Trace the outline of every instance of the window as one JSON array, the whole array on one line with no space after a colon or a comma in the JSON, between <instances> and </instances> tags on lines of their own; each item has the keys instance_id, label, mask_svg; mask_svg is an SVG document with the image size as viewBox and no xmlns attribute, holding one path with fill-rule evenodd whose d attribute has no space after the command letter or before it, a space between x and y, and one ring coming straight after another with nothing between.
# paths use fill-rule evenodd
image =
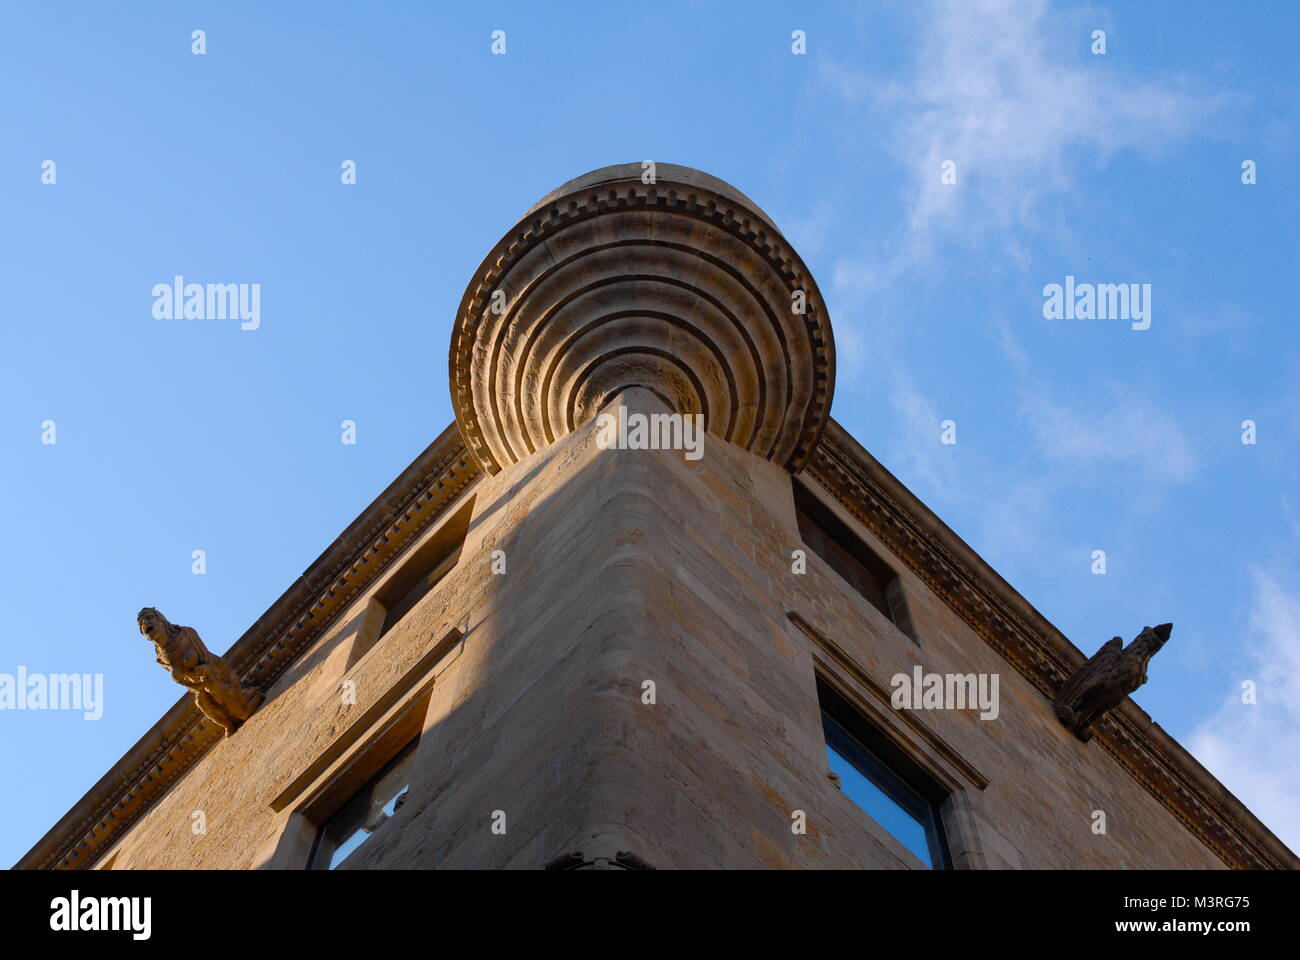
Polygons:
<instances>
[{"instance_id":1,"label":"window","mask_svg":"<svg viewBox=\"0 0 1300 960\"><path fill-rule=\"evenodd\" d=\"M379 636L383 635L412 610L457 563L470 524L473 502L473 497L404 563L396 575L377 592L376 597L386 610L385 617Z\"/></svg>"},{"instance_id":2,"label":"window","mask_svg":"<svg viewBox=\"0 0 1300 960\"><path fill-rule=\"evenodd\" d=\"M332 814L318 829L308 865L310 869L334 870L359 848L399 810L409 790L411 768L418 740L413 740Z\"/></svg>"},{"instance_id":3,"label":"window","mask_svg":"<svg viewBox=\"0 0 1300 960\"><path fill-rule=\"evenodd\" d=\"M462 634L453 627L395 682L391 682L372 703L360 710L269 804L273 812L290 812L265 862L273 869L302 869L333 870L343 865L375 835L401 828L387 822L400 814L418 780L416 758L439 669L452 651L460 649Z\"/></svg>"},{"instance_id":4,"label":"window","mask_svg":"<svg viewBox=\"0 0 1300 960\"><path fill-rule=\"evenodd\" d=\"M818 689L829 768L838 778L840 789L876 822L931 869L949 869L951 865L939 809L948 792L937 783L896 744L882 733L841 696L819 678Z\"/></svg>"},{"instance_id":5,"label":"window","mask_svg":"<svg viewBox=\"0 0 1300 960\"><path fill-rule=\"evenodd\" d=\"M910 637L916 640L898 576L820 500L801 483L794 483L794 491L797 518L801 540L855 590Z\"/></svg>"}]
</instances>

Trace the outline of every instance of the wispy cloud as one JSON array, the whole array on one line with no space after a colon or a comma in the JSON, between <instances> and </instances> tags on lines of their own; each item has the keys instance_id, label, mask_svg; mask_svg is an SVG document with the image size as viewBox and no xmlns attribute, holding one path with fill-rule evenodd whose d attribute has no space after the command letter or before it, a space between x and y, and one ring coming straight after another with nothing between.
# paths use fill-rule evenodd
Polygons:
<instances>
[{"instance_id":1,"label":"wispy cloud","mask_svg":"<svg viewBox=\"0 0 1300 960\"><path fill-rule=\"evenodd\" d=\"M1014 395L1026 442L1019 457L1009 458L962 440L962 417L957 417L959 446L939 444L941 421L951 414L939 410L914 379L905 364L891 359L882 368L894 424L888 459L918 491L944 505L944 509L978 518L979 528L972 532L988 559L1011 565L1019 558L1063 554L1080 548L1064 535L1061 518L1071 516L1059 503L1085 490L1112 489L1127 509L1142 510L1163 502L1170 488L1192 481L1202 466L1196 443L1176 415L1148 393L1128 385L1110 384L1082 400L1034 373L1023 349L1004 322L995 333L1010 372L1003 383Z\"/></svg>"},{"instance_id":2,"label":"wispy cloud","mask_svg":"<svg viewBox=\"0 0 1300 960\"><path fill-rule=\"evenodd\" d=\"M1254 571L1254 595L1245 644L1252 673L1233 680L1234 689L1217 711L1194 732L1188 749L1292 849L1300 849L1300 765L1295 760L1300 757L1300 592L1285 589L1277 572ZM1253 679L1257 689L1257 704L1242 704L1239 682Z\"/></svg>"},{"instance_id":3,"label":"wispy cloud","mask_svg":"<svg viewBox=\"0 0 1300 960\"><path fill-rule=\"evenodd\" d=\"M986 246L994 234L1000 253L1022 263L1028 258L1024 233L1049 227L1058 234L1063 225L1044 209L1044 200L1069 193L1080 169L1104 165L1117 153L1130 149L1153 154L1197 132L1226 102L1225 94L1198 94L1176 78L1133 77L1118 58L1087 53L1092 23L1083 22L1081 11L1054 13L1043 0L940 0L916 7L918 41L911 72L903 81L885 82L829 59L818 64L822 81L871 124L909 175L907 207L911 210L905 241L897 246L893 274L931 253L940 239L965 239ZM941 165L947 160L956 164L957 186L941 182Z\"/></svg>"},{"instance_id":4,"label":"wispy cloud","mask_svg":"<svg viewBox=\"0 0 1300 960\"><path fill-rule=\"evenodd\" d=\"M1068 468L1076 481L1093 481L1100 469L1112 476L1118 467L1123 479L1148 491L1191 480L1201 464L1195 446L1180 419L1145 392L1130 385L1111 383L1097 389L1083 402L1068 402L1051 383L1034 374L1031 359L1004 317L995 318L990 331L1008 365L1019 396L1019 417L1029 426L1042 457L1057 469Z\"/></svg>"},{"instance_id":5,"label":"wispy cloud","mask_svg":"<svg viewBox=\"0 0 1300 960\"><path fill-rule=\"evenodd\" d=\"M851 375L870 361L894 412L897 453L910 477L950 502L1013 488L1046 512L1054 495L1120 474L1148 492L1191 479L1200 466L1194 445L1174 414L1140 386L1101 384L1089 396L1036 376L1026 353L1004 322L990 316L1009 372L995 379L1013 394L1031 446L1016 464L973 462L978 455L964 446L960 468L953 450L937 445L939 415L909 361L909 318L917 285L945 279L954 267L951 257L935 257L938 246L951 241L977 249L970 264L1027 266L1046 247L1069 243L1067 226L1055 218L1083 175L1126 149L1156 154L1202 131L1228 95L1193 92L1176 78L1150 74L1135 77L1120 58L1088 53L1091 29L1110 26L1107 16L1093 11L1056 11L1040 0L937 0L915 7L911 60L898 79L886 81L828 58L819 62L820 81L840 99L848 123L863 125L905 171L900 197L908 219L880 250L841 258L831 272L841 370ZM941 182L941 164L947 159L957 163L957 186ZM989 490L972 490L976 476L987 479Z\"/></svg>"},{"instance_id":6,"label":"wispy cloud","mask_svg":"<svg viewBox=\"0 0 1300 960\"><path fill-rule=\"evenodd\" d=\"M1087 406L1071 406L1053 397L1047 385L1038 383L1023 388L1021 414L1033 431L1042 455L1058 469L1085 470L1080 480L1096 480L1095 470L1113 475L1119 470L1123 481L1144 489L1185 482L1193 476L1199 464L1191 441L1177 417L1149 397L1124 386L1114 384Z\"/></svg>"}]
</instances>

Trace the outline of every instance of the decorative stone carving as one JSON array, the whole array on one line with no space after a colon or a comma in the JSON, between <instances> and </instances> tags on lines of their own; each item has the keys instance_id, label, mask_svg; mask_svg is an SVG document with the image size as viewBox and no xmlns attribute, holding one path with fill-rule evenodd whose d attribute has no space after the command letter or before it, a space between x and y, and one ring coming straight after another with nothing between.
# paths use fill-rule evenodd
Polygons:
<instances>
[{"instance_id":1,"label":"decorative stone carving","mask_svg":"<svg viewBox=\"0 0 1300 960\"><path fill-rule=\"evenodd\" d=\"M193 628L173 624L155 608L148 607L141 610L137 617L140 633L155 644L157 662L169 671L173 679L193 691L196 704L205 716L223 728L228 737L259 707L264 695L261 690L244 686L229 664L221 657L211 653Z\"/></svg>"},{"instance_id":2,"label":"decorative stone carving","mask_svg":"<svg viewBox=\"0 0 1300 960\"><path fill-rule=\"evenodd\" d=\"M581 851L572 851L558 856L547 862L542 869L547 870L588 870L613 869L636 870L656 870L657 868L638 855L630 851L616 851L613 857L596 856L589 858Z\"/></svg>"},{"instance_id":3,"label":"decorative stone carving","mask_svg":"<svg viewBox=\"0 0 1300 960\"><path fill-rule=\"evenodd\" d=\"M1086 742L1092 738L1094 724L1108 711L1114 708L1147 680L1147 664L1169 638L1173 624L1165 623L1154 628L1145 627L1128 647L1124 647L1121 638L1116 636L1105 644L1074 673L1064 685L1052 703L1058 719L1081 740Z\"/></svg>"},{"instance_id":4,"label":"decorative stone carving","mask_svg":"<svg viewBox=\"0 0 1300 960\"><path fill-rule=\"evenodd\" d=\"M543 870L567 870L578 869L589 862L581 851L572 851L557 856L543 865Z\"/></svg>"},{"instance_id":5,"label":"decorative stone carving","mask_svg":"<svg viewBox=\"0 0 1300 960\"><path fill-rule=\"evenodd\" d=\"M613 860L614 864L625 869L640 870L654 870L658 869L643 858L631 851L617 851Z\"/></svg>"},{"instance_id":6,"label":"decorative stone carving","mask_svg":"<svg viewBox=\"0 0 1300 960\"><path fill-rule=\"evenodd\" d=\"M575 430L622 390L637 385L657 394L672 411L703 415L707 432L798 472L806 465L828 418L834 378L834 345L824 302L810 272L767 216L734 187L691 168L658 163L653 183L644 183L641 163L607 167L575 179L544 198L495 246L471 279L456 317L450 353L452 400L463 438L485 472L494 474Z\"/></svg>"}]
</instances>

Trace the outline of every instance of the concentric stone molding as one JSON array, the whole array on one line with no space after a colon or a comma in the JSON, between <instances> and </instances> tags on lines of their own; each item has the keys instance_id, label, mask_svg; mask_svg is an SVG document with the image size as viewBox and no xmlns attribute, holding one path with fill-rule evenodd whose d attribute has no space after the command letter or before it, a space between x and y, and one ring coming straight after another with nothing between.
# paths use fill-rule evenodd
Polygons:
<instances>
[{"instance_id":1,"label":"concentric stone molding","mask_svg":"<svg viewBox=\"0 0 1300 960\"><path fill-rule=\"evenodd\" d=\"M642 165L630 164L597 170L550 194L493 248L469 283L458 312L450 352L451 396L464 441L485 472L493 474L545 447L580 426L622 389L636 385L654 392L676 413L703 414L706 431L797 472L805 466L828 418L834 379L833 339L824 303L810 272L773 224L734 188L692 169L660 163L654 184L642 183Z\"/></svg>"},{"instance_id":2,"label":"concentric stone molding","mask_svg":"<svg viewBox=\"0 0 1300 960\"><path fill-rule=\"evenodd\" d=\"M1004 582L839 426L832 422L809 467L809 473L891 550L1013 667L1051 700L1085 658L1082 653ZM1095 739L1123 768L1227 865L1237 869L1297 869L1297 858L1182 747L1130 700L1104 716ZM973 564L957 554L970 554Z\"/></svg>"},{"instance_id":3,"label":"concentric stone molding","mask_svg":"<svg viewBox=\"0 0 1300 960\"><path fill-rule=\"evenodd\" d=\"M481 474L451 424L225 654L244 682L268 690L292 663L311 646L364 589ZM90 867L179 778L222 738L222 731L202 715L187 694L147 733L15 867L37 869L72 869Z\"/></svg>"}]
</instances>

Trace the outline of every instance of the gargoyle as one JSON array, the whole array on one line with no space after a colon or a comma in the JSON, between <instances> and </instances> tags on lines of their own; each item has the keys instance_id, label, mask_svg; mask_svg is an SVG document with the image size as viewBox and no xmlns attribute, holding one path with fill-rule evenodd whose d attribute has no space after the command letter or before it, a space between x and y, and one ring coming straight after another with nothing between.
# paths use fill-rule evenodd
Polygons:
<instances>
[{"instance_id":1,"label":"gargoyle","mask_svg":"<svg viewBox=\"0 0 1300 960\"><path fill-rule=\"evenodd\" d=\"M140 633L155 644L157 662L169 671L173 679L193 691L196 704L205 716L222 727L228 737L256 710L265 695L261 690L244 686L229 664L221 657L211 653L193 628L170 623L156 608L141 609L137 619Z\"/></svg>"},{"instance_id":2,"label":"gargoyle","mask_svg":"<svg viewBox=\"0 0 1300 960\"><path fill-rule=\"evenodd\" d=\"M1081 740L1087 742L1093 737L1093 725L1107 712L1115 707L1147 680L1147 663L1169 638L1173 625L1168 623L1152 628L1146 626L1126 649L1120 637L1116 636L1106 643L1074 673L1064 685L1053 702L1054 711L1059 720Z\"/></svg>"}]
</instances>

